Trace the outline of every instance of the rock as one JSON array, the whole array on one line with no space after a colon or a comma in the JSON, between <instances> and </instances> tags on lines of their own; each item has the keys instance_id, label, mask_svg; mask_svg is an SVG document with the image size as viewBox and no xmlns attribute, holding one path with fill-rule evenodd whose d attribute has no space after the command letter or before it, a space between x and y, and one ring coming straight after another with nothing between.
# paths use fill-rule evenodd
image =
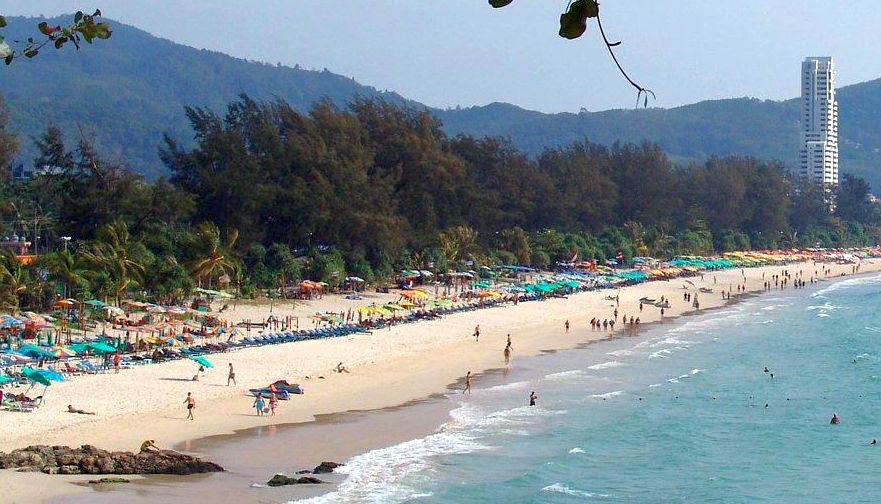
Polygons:
<instances>
[{"instance_id":1,"label":"rock","mask_svg":"<svg viewBox=\"0 0 881 504\"><path fill-rule=\"evenodd\" d=\"M55 446L51 447L38 445L16 450L9 453L0 453L0 469L24 469L40 471L49 474L170 474L183 475L224 471L221 466L201 459L173 451L145 452L136 454L128 452L109 452L90 445L84 445L78 449L65 446Z\"/></svg>"},{"instance_id":2,"label":"rock","mask_svg":"<svg viewBox=\"0 0 881 504\"><path fill-rule=\"evenodd\" d=\"M301 474L299 475L306 474L310 474L313 472L309 470L300 470L299 472L298 470L296 474Z\"/></svg>"},{"instance_id":3,"label":"rock","mask_svg":"<svg viewBox=\"0 0 881 504\"><path fill-rule=\"evenodd\" d=\"M105 477L95 480L89 480L88 483L91 484L109 484L128 483L131 481L125 478L113 477Z\"/></svg>"},{"instance_id":4,"label":"rock","mask_svg":"<svg viewBox=\"0 0 881 504\"><path fill-rule=\"evenodd\" d=\"M334 462L330 462L324 461L313 470L313 474L324 474L331 473L338 467L342 465Z\"/></svg>"},{"instance_id":5,"label":"rock","mask_svg":"<svg viewBox=\"0 0 881 504\"><path fill-rule=\"evenodd\" d=\"M304 484L322 484L325 482L312 476L294 477L286 476L282 474L275 474L267 483L267 485L273 487Z\"/></svg>"}]
</instances>

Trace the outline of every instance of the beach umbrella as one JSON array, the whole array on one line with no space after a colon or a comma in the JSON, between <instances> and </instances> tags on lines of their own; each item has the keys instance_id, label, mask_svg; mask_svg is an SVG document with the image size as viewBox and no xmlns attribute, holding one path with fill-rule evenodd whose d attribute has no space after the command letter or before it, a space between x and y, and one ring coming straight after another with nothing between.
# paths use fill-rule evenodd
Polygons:
<instances>
[{"instance_id":1,"label":"beach umbrella","mask_svg":"<svg viewBox=\"0 0 881 504\"><path fill-rule=\"evenodd\" d=\"M395 311L406 311L406 308L398 304L392 303L387 303L382 307L388 310Z\"/></svg>"},{"instance_id":2,"label":"beach umbrella","mask_svg":"<svg viewBox=\"0 0 881 504\"><path fill-rule=\"evenodd\" d=\"M6 328L11 327L22 325L22 321L12 316L7 314L3 314L0 318L0 327Z\"/></svg>"},{"instance_id":3,"label":"beach umbrella","mask_svg":"<svg viewBox=\"0 0 881 504\"><path fill-rule=\"evenodd\" d=\"M63 299L56 301L52 306L56 308L67 309L74 308L80 304L79 302L73 299Z\"/></svg>"},{"instance_id":4,"label":"beach umbrella","mask_svg":"<svg viewBox=\"0 0 881 504\"><path fill-rule=\"evenodd\" d=\"M34 358L49 358L54 359L58 357L55 354L48 350L39 347L35 345L25 345L18 348L18 353Z\"/></svg>"},{"instance_id":5,"label":"beach umbrella","mask_svg":"<svg viewBox=\"0 0 881 504\"><path fill-rule=\"evenodd\" d=\"M4 375L0 375L0 384L3 384L8 383L14 381L14 379Z\"/></svg>"},{"instance_id":6,"label":"beach umbrella","mask_svg":"<svg viewBox=\"0 0 881 504\"><path fill-rule=\"evenodd\" d=\"M202 356L191 356L190 359L194 361L207 368L212 368L214 367L212 363L206 358Z\"/></svg>"},{"instance_id":7,"label":"beach umbrella","mask_svg":"<svg viewBox=\"0 0 881 504\"><path fill-rule=\"evenodd\" d=\"M124 310L118 307L108 305L103 307L103 310L109 314L116 315L123 315L125 314Z\"/></svg>"},{"instance_id":8,"label":"beach umbrella","mask_svg":"<svg viewBox=\"0 0 881 504\"><path fill-rule=\"evenodd\" d=\"M83 302L83 304L85 304L95 308L102 308L107 305L103 301L95 299L91 299L93 300L88 300Z\"/></svg>"},{"instance_id":9,"label":"beach umbrella","mask_svg":"<svg viewBox=\"0 0 881 504\"><path fill-rule=\"evenodd\" d=\"M16 352L8 352L3 354L3 355L7 356L12 359L18 363L31 362L33 358L23 354Z\"/></svg>"},{"instance_id":10,"label":"beach umbrella","mask_svg":"<svg viewBox=\"0 0 881 504\"><path fill-rule=\"evenodd\" d=\"M22 369L22 373L25 377L33 382L38 383L47 387L51 385L51 382L49 378L36 370L27 367Z\"/></svg>"},{"instance_id":11,"label":"beach umbrella","mask_svg":"<svg viewBox=\"0 0 881 504\"><path fill-rule=\"evenodd\" d=\"M116 352L117 349L105 343L99 342L87 343L87 346L91 349L99 353L111 353Z\"/></svg>"}]
</instances>

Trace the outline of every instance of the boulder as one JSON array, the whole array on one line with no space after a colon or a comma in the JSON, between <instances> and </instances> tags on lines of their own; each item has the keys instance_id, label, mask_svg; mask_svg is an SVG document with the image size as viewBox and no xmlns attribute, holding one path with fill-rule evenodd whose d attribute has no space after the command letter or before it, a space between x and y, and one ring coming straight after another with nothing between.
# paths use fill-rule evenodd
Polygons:
<instances>
[{"instance_id":1,"label":"boulder","mask_svg":"<svg viewBox=\"0 0 881 504\"><path fill-rule=\"evenodd\" d=\"M88 483L91 484L111 484L128 483L131 481L125 478L113 477L105 477L95 480L89 480Z\"/></svg>"},{"instance_id":2,"label":"boulder","mask_svg":"<svg viewBox=\"0 0 881 504\"><path fill-rule=\"evenodd\" d=\"M338 463L325 461L320 464L313 470L313 474L324 474L331 473L338 467L342 465Z\"/></svg>"},{"instance_id":3,"label":"boulder","mask_svg":"<svg viewBox=\"0 0 881 504\"><path fill-rule=\"evenodd\" d=\"M311 476L291 477L281 474L275 474L267 483L267 485L273 487L304 484L323 484L324 482L317 478Z\"/></svg>"},{"instance_id":4,"label":"boulder","mask_svg":"<svg viewBox=\"0 0 881 504\"><path fill-rule=\"evenodd\" d=\"M128 452L109 452L87 444L77 449L64 446L56 446L50 447L37 445L4 453L0 452L0 469L38 470L48 474L168 474L186 475L199 473L220 472L224 470L221 466L198 458L173 451L144 452L136 454Z\"/></svg>"}]
</instances>

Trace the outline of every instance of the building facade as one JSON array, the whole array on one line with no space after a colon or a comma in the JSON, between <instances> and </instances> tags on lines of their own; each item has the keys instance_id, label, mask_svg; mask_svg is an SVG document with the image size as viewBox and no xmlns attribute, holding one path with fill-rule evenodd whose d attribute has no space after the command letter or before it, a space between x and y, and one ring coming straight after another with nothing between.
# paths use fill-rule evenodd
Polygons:
<instances>
[{"instance_id":1,"label":"building facade","mask_svg":"<svg viewBox=\"0 0 881 504\"><path fill-rule=\"evenodd\" d=\"M801 135L800 168L799 175L807 178L830 189L838 185L839 160L838 151L838 104L836 99L834 62L832 57L807 57L802 64L801 85L802 102L801 113Z\"/></svg>"}]
</instances>

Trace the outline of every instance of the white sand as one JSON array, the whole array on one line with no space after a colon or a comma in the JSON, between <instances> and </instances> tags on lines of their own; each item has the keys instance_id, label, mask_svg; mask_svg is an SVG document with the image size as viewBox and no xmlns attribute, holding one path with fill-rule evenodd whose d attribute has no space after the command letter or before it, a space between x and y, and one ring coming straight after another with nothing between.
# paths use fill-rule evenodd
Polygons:
<instances>
[{"instance_id":1,"label":"white sand","mask_svg":"<svg viewBox=\"0 0 881 504\"><path fill-rule=\"evenodd\" d=\"M106 449L136 450L143 439L154 439L161 448L191 439L267 424L310 421L313 415L390 407L446 390L469 370L475 373L503 365L502 351L508 332L513 337L514 365L518 356L535 354L542 350L571 348L585 341L609 336L589 329L591 317L611 318L615 303L604 298L620 294L619 316L640 316L643 324L660 320L659 309L647 306L640 314L638 298L668 296L673 306L666 310L666 319L692 310L682 299L684 279L650 282L617 290L600 290L542 302L529 302L450 315L440 320L401 325L360 335L244 349L207 357L216 365L198 382L187 381L196 373L197 363L183 360L137 367L115 374L80 376L52 386L41 409L31 413L0 412L0 450L6 451L31 444L93 444ZM304 385L306 394L281 402L277 417L255 417L248 388L264 386L279 378ZM316 311L339 311L370 303L375 298L379 304L392 296L370 294L364 301L346 300L338 296L326 296L321 300L273 306L273 314L281 318L291 315L301 316L301 327L308 327L307 316ZM698 293L702 310L723 305L719 290L745 283L740 270L730 270L693 278L692 293L700 287L715 288L712 294ZM782 272L783 267L747 268L745 285L750 292L762 291L763 277ZM231 319L261 320L269 315L269 305L245 304L228 313ZM197 397L196 421L187 421L183 401L190 390ZM228 361L234 364L239 386L226 387ZM863 261L860 273L881 270L881 260ZM98 413L95 417L66 413L67 404ZM0 471L0 490L21 475ZM812 263L786 266L791 272L803 269L807 277L815 271ZM851 265L831 265L833 277L851 273ZM331 371L342 360L352 373L338 375ZM481 325L481 340L475 343L472 333L476 323ZM562 324L569 319L572 331L567 335ZM31 504L40 496L29 495Z\"/></svg>"}]
</instances>

